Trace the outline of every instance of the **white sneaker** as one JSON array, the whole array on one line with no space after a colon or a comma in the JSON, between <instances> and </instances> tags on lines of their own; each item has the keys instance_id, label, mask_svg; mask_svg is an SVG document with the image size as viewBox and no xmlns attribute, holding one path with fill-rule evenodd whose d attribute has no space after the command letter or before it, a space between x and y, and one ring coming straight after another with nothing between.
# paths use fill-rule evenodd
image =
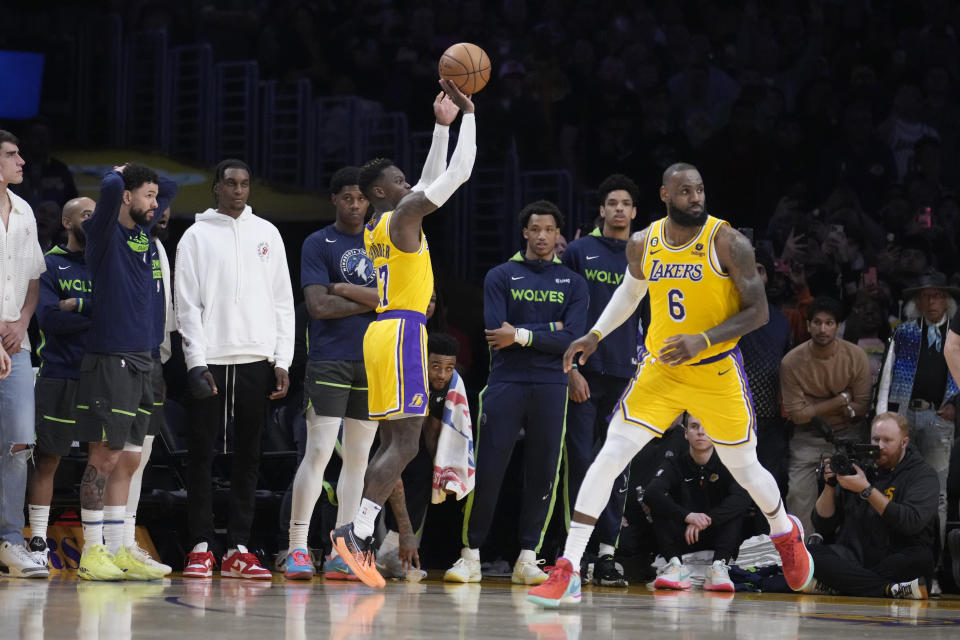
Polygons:
<instances>
[{"instance_id":1,"label":"white sneaker","mask_svg":"<svg viewBox=\"0 0 960 640\"><path fill-rule=\"evenodd\" d=\"M172 572L172 568L153 559L151 555L145 550L138 546L135 542L134 545L126 547L128 554L153 570L165 576Z\"/></svg>"},{"instance_id":2,"label":"white sneaker","mask_svg":"<svg viewBox=\"0 0 960 640\"><path fill-rule=\"evenodd\" d=\"M735 588L729 577L729 570L724 560L717 560L706 570L705 580L702 588L707 591L734 592Z\"/></svg>"},{"instance_id":3,"label":"white sneaker","mask_svg":"<svg viewBox=\"0 0 960 640\"><path fill-rule=\"evenodd\" d=\"M450 582L471 583L480 582L482 578L481 565L480 561L466 558L461 556L454 564L451 568L446 571L444 575L444 581Z\"/></svg>"},{"instance_id":4,"label":"white sneaker","mask_svg":"<svg viewBox=\"0 0 960 640\"><path fill-rule=\"evenodd\" d=\"M28 543L28 550L38 563L41 564L49 569L49 551L45 539L38 536L33 536Z\"/></svg>"},{"instance_id":5,"label":"white sneaker","mask_svg":"<svg viewBox=\"0 0 960 640\"><path fill-rule=\"evenodd\" d=\"M545 560L525 561L518 559L514 566L511 578L512 583L516 584L533 585L539 585L546 581L548 576L544 571L540 569L540 565L545 564Z\"/></svg>"},{"instance_id":6,"label":"white sneaker","mask_svg":"<svg viewBox=\"0 0 960 640\"><path fill-rule=\"evenodd\" d=\"M4 540L0 545L0 575L5 575L10 577L33 578L48 578L49 570L45 563L41 563L34 554L29 551L23 544L13 544Z\"/></svg>"},{"instance_id":7,"label":"white sneaker","mask_svg":"<svg viewBox=\"0 0 960 640\"><path fill-rule=\"evenodd\" d=\"M889 586L890 596L894 598L918 600L926 600L928 596L927 588L925 584L921 584L920 579L915 579L911 581L892 584Z\"/></svg>"},{"instance_id":8,"label":"white sneaker","mask_svg":"<svg viewBox=\"0 0 960 640\"><path fill-rule=\"evenodd\" d=\"M672 557L666 565L661 568L654 583L654 589L661 589L687 590L691 588L690 571L687 567L683 566L678 557Z\"/></svg>"}]
</instances>

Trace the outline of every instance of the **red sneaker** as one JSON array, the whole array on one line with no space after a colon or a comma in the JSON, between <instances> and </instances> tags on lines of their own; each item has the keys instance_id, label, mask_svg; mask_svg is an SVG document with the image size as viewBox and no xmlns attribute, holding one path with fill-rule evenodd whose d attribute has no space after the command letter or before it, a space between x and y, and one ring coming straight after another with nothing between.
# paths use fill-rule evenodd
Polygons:
<instances>
[{"instance_id":1,"label":"red sneaker","mask_svg":"<svg viewBox=\"0 0 960 640\"><path fill-rule=\"evenodd\" d=\"M795 591L801 591L811 584L814 574L814 562L804 543L804 534L802 525L796 516L788 515L794 525L790 532L770 537L780 555L785 579L789 587Z\"/></svg>"},{"instance_id":2,"label":"red sneaker","mask_svg":"<svg viewBox=\"0 0 960 640\"><path fill-rule=\"evenodd\" d=\"M547 580L540 585L528 590L527 600L544 607L556 608L562 603L579 603L581 598L581 585L580 574L574 571L570 562L565 558L560 557L557 561L557 566L549 568Z\"/></svg>"},{"instance_id":3,"label":"red sneaker","mask_svg":"<svg viewBox=\"0 0 960 640\"><path fill-rule=\"evenodd\" d=\"M272 579L272 573L263 567L256 555L248 551L246 547L242 545L238 545L236 549L224 556L221 563L221 576L249 579L268 580Z\"/></svg>"},{"instance_id":4,"label":"red sneaker","mask_svg":"<svg viewBox=\"0 0 960 640\"><path fill-rule=\"evenodd\" d=\"M184 578L212 578L213 574L213 570L216 564L215 557L207 548L207 542L197 544L194 548L187 556L185 560L185 566L182 574Z\"/></svg>"}]
</instances>

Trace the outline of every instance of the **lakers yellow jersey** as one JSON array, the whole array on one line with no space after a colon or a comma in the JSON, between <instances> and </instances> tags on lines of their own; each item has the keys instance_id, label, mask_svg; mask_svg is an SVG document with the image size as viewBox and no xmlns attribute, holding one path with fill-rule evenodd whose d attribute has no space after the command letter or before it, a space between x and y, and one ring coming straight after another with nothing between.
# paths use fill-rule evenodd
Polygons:
<instances>
[{"instance_id":1,"label":"lakers yellow jersey","mask_svg":"<svg viewBox=\"0 0 960 640\"><path fill-rule=\"evenodd\" d=\"M427 241L422 231L420 233L420 244L416 252L403 252L390 241L389 226L393 211L382 214L377 220L366 225L364 233L365 247L369 258L373 261L377 279L377 286L379 297L378 313L394 310L410 310L425 314L427 310L434 286L432 267Z\"/></svg>"},{"instance_id":2,"label":"lakers yellow jersey","mask_svg":"<svg viewBox=\"0 0 960 640\"><path fill-rule=\"evenodd\" d=\"M729 223L709 215L699 234L685 245L678 247L670 246L665 238L664 229L665 218L651 224L648 231L642 266L644 275L648 282L651 311L651 320L645 343L648 352L658 354L667 338L680 334L698 334L720 324L740 311L739 294L733 282L721 268L714 249L714 241L719 228ZM735 339L712 345L698 355L697 362L731 349L738 343Z\"/></svg>"}]
</instances>

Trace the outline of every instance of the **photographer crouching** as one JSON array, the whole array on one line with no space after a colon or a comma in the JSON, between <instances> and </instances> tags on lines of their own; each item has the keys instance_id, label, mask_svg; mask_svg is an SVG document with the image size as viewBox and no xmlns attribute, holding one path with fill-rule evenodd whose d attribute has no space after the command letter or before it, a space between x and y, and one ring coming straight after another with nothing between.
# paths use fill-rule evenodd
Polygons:
<instances>
[{"instance_id":1,"label":"photographer crouching","mask_svg":"<svg viewBox=\"0 0 960 640\"><path fill-rule=\"evenodd\" d=\"M830 467L828 458L823 463L825 486L814 506L813 521L816 531L824 537L824 544L808 545L815 564L816 590L854 596L923 599L927 597L926 577L934 573L939 481L936 473L923 459L915 447L909 446L909 423L903 416L889 412L878 415L872 422L871 439L877 450L875 478L868 478L859 464L852 464L852 475L837 475Z\"/></svg>"}]
</instances>

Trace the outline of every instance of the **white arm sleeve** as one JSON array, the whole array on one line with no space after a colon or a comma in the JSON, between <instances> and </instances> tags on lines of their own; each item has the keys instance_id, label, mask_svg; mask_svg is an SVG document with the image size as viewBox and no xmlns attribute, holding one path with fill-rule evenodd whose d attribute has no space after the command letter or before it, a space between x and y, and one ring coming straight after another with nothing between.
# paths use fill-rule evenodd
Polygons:
<instances>
[{"instance_id":1,"label":"white arm sleeve","mask_svg":"<svg viewBox=\"0 0 960 640\"><path fill-rule=\"evenodd\" d=\"M635 310L648 291L648 281L644 279L638 279L633 277L628 266L626 270L623 282L619 285L598 319L591 330L599 333L600 340L619 327Z\"/></svg>"},{"instance_id":2,"label":"white arm sleeve","mask_svg":"<svg viewBox=\"0 0 960 640\"><path fill-rule=\"evenodd\" d=\"M425 196L438 207L442 206L461 184L465 182L470 176L476 156L476 127L474 113L465 113L462 118L457 146L445 171L423 191Z\"/></svg>"},{"instance_id":3,"label":"white arm sleeve","mask_svg":"<svg viewBox=\"0 0 960 640\"><path fill-rule=\"evenodd\" d=\"M413 187L413 191L423 191L440 176L447 166L447 153L449 137L449 126L435 124L431 146L423 166L419 182Z\"/></svg>"}]
</instances>

